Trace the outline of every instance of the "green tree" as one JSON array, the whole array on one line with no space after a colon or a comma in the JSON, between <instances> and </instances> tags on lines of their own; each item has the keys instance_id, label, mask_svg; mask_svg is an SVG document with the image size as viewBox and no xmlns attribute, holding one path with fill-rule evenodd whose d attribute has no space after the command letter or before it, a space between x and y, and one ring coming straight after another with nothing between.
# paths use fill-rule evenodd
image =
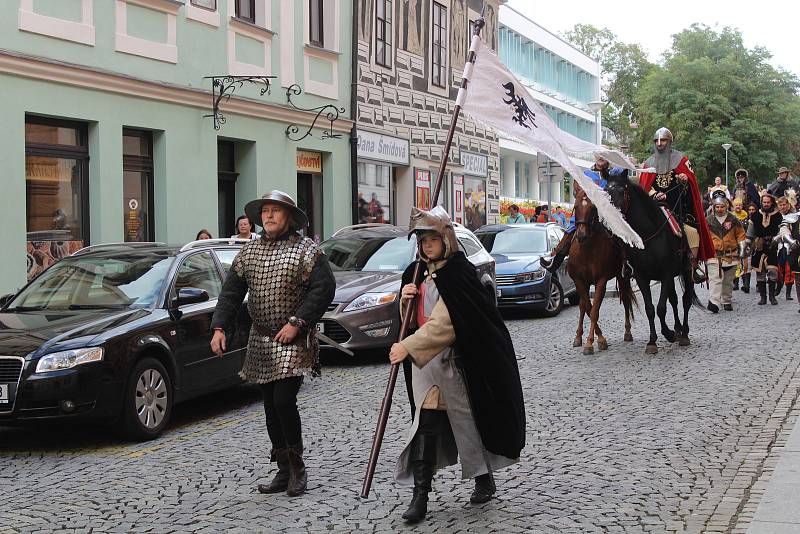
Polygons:
<instances>
[{"instance_id":1,"label":"green tree","mask_svg":"<svg viewBox=\"0 0 800 534\"><path fill-rule=\"evenodd\" d=\"M640 124L637 141L634 146L639 155L645 156L652 146L652 134L658 127L666 126L674 133L676 147L689 156L701 181L710 182L714 176L725 176L725 155L721 145L727 142L732 144L729 156L730 179L733 183L733 172L738 166L750 170L751 179L764 185L773 179L778 166L795 164L800 154L800 147L796 141L800 136L800 98L796 95L800 85L795 75L773 67L769 62L771 54L764 48L747 49L739 31L725 26L720 32L704 25L696 24L673 36L672 48L664 53L663 66L652 70L637 89L633 102Z\"/></svg>"},{"instance_id":2,"label":"green tree","mask_svg":"<svg viewBox=\"0 0 800 534\"><path fill-rule=\"evenodd\" d=\"M638 123L638 113L634 106L635 96L642 81L656 66L648 60L645 52L639 44L631 44L620 41L612 31L606 28L598 28L589 24L576 24L571 31L566 32L563 36L585 54L598 60L600 64L602 77L601 85L603 93L602 100L607 104L602 111L603 125L610 129L621 143L628 144L634 137L634 130L630 125Z\"/></svg>"}]
</instances>

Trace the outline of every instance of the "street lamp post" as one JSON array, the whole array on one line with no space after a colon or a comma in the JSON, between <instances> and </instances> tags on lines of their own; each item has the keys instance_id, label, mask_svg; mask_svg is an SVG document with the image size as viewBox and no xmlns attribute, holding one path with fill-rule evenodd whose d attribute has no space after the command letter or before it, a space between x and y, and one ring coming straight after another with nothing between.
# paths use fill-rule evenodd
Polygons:
<instances>
[{"instance_id":1,"label":"street lamp post","mask_svg":"<svg viewBox=\"0 0 800 534\"><path fill-rule=\"evenodd\" d=\"M592 101L587 103L587 105L594 114L595 112L596 126L596 144L601 144L602 134L600 119L600 112L604 106L604 102L597 100L599 101Z\"/></svg>"},{"instance_id":2,"label":"street lamp post","mask_svg":"<svg viewBox=\"0 0 800 534\"><path fill-rule=\"evenodd\" d=\"M728 174L728 153L729 149L733 146L729 143L725 143L721 145L722 147L725 151L725 181L726 189L728 189L729 191Z\"/></svg>"}]
</instances>

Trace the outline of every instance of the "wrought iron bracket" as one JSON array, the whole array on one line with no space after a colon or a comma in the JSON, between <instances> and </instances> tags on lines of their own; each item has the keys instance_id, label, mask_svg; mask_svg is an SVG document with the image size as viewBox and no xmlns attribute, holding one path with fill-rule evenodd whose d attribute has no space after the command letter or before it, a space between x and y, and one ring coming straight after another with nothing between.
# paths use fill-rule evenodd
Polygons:
<instances>
[{"instance_id":1,"label":"wrought iron bracket","mask_svg":"<svg viewBox=\"0 0 800 534\"><path fill-rule=\"evenodd\" d=\"M237 76L227 75L225 76L208 76L203 79L212 79L212 114L208 115L204 115L204 117L214 117L214 130L220 130L221 126L226 123L226 117L222 112L220 106L223 99L227 102L236 89L241 89L245 83L264 86L260 89L260 96L271 93L271 81L277 76Z\"/></svg>"},{"instance_id":2,"label":"wrought iron bracket","mask_svg":"<svg viewBox=\"0 0 800 534\"><path fill-rule=\"evenodd\" d=\"M312 131L315 127L317 122L323 114L329 123L329 127L322 132L321 139L336 139L341 138L342 134L334 133L333 128L334 122L339 119L340 114L345 114L345 108L329 104L312 108L302 108L298 106L292 101L292 97L301 95L303 91L301 87L297 84L293 84L287 89L286 93L288 104L294 109L305 112L316 113L315 117L302 136L300 135L301 129L306 127L295 124L290 124L286 129L286 136L293 141L300 141L312 135Z\"/></svg>"}]
</instances>

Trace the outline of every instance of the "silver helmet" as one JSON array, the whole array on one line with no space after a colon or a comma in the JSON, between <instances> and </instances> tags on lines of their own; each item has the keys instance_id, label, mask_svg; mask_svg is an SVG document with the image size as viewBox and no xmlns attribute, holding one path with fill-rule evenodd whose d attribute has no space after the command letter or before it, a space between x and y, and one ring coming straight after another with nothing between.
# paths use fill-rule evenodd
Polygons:
<instances>
[{"instance_id":1,"label":"silver helmet","mask_svg":"<svg viewBox=\"0 0 800 534\"><path fill-rule=\"evenodd\" d=\"M653 137L654 142L660 139L666 139L672 142L673 140L673 134L669 129L665 127L660 127L655 133Z\"/></svg>"},{"instance_id":2,"label":"silver helmet","mask_svg":"<svg viewBox=\"0 0 800 534\"><path fill-rule=\"evenodd\" d=\"M447 258L458 250L458 243L452 221L448 213L441 206L437 206L428 211L412 207L409 229L409 239L412 234L417 234L418 241L420 241L425 232L434 232L440 234L445 247L443 258ZM420 255L423 259L427 259L420 249Z\"/></svg>"}]
</instances>

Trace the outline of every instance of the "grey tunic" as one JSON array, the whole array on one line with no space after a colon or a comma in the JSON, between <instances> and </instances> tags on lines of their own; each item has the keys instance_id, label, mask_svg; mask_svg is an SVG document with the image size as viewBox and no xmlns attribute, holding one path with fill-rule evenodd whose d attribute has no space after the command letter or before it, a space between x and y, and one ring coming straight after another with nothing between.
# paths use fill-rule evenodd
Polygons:
<instances>
[{"instance_id":1,"label":"grey tunic","mask_svg":"<svg viewBox=\"0 0 800 534\"><path fill-rule=\"evenodd\" d=\"M413 393L416 409L414 420L409 430L406 444L396 464L395 477L400 484L413 485L413 476L409 459L412 440L417 431L422 406L432 388L438 387L440 399L439 404L445 405L450 425L441 437L439 444L437 470L457 463L460 457L462 479L472 478L516 463L519 459L512 459L490 453L483 446L480 435L474 421L465 384L457 363L457 356L452 347L447 347L421 368L414 364L412 368ZM425 281L424 311L426 316L431 316L434 307L440 299L434 282L429 276Z\"/></svg>"}]
</instances>

